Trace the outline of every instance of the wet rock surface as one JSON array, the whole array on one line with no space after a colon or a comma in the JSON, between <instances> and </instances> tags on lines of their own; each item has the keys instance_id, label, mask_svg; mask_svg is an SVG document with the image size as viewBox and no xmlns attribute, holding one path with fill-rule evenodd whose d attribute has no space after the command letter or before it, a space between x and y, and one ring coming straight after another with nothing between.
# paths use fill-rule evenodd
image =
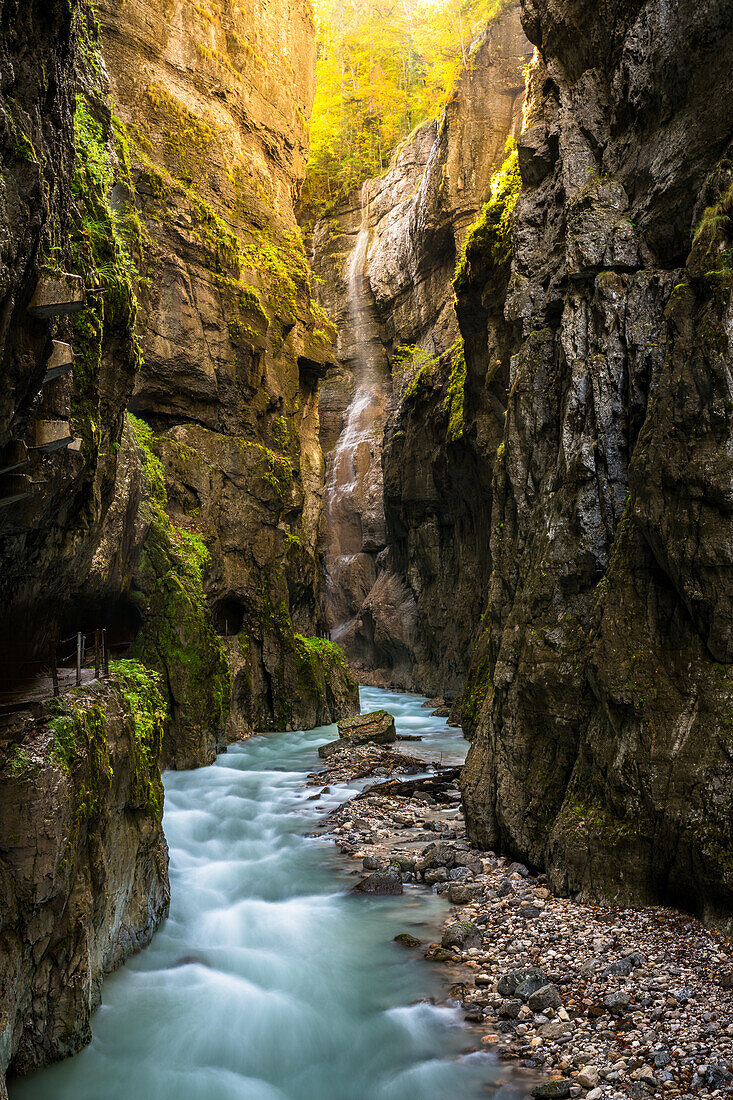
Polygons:
<instances>
[{"instance_id":1,"label":"wet rock surface","mask_svg":"<svg viewBox=\"0 0 733 1100\"><path fill-rule=\"evenodd\" d=\"M733 951L730 939L669 908L596 907L552 895L545 875L537 875L520 863L469 847L456 798L448 811L420 792L393 793L396 780L366 790L331 814L324 823L338 847L374 876L400 872L404 891L422 884L448 897L455 882L470 884L476 891L470 902L452 906L440 944L428 946L425 958L450 968L451 997L461 999L468 1023L479 1028L479 1043L541 1078L539 1085L528 1079L527 1094L537 1097L578 1097L593 1100L640 1100L644 1097L727 1096L733 1086L733 983L730 979ZM356 758L348 771L343 760L340 781L352 781L360 772ZM445 778L446 791L455 780Z\"/></svg>"},{"instance_id":2,"label":"wet rock surface","mask_svg":"<svg viewBox=\"0 0 733 1100\"><path fill-rule=\"evenodd\" d=\"M655 0L597 8L581 0L525 0L520 9L524 31L535 48L521 122L494 99L493 79L512 85L505 62L521 52L505 43L500 64L487 49L434 137L425 127L368 190L373 237L365 258L373 294L373 333L391 355L392 394L382 440L370 451L383 470L385 542L369 542L370 569L360 574L345 640L365 682L417 683L420 690L463 695L451 710L473 742L463 779L471 840L546 868L557 891L612 903L672 902L713 923L730 920L733 909L733 775L730 758L732 549L730 452L731 276L731 74L724 62L733 41L731 5L717 0L683 0L672 9ZM451 165L470 159L460 134L472 134L473 81L495 122L517 136L516 152L506 157L502 140L475 177L487 207L456 270L454 318L449 283L473 189ZM345 318L342 266L361 218L355 199L314 235L315 258L334 317ZM328 439L335 439L338 406L347 395L352 346L339 350L344 370L328 410ZM393 356L397 341L419 345L420 355Z\"/></svg>"},{"instance_id":3,"label":"wet rock surface","mask_svg":"<svg viewBox=\"0 0 733 1100\"><path fill-rule=\"evenodd\" d=\"M337 726L340 737L351 744L356 745L366 742L372 742L380 744L387 744L396 741L395 722L393 716L386 711L381 710L360 715L350 719L338 721Z\"/></svg>"},{"instance_id":4,"label":"wet rock surface","mask_svg":"<svg viewBox=\"0 0 733 1100\"><path fill-rule=\"evenodd\" d=\"M112 681L94 681L65 695L64 708L55 719L42 705L0 723L0 847L4 855L0 864L0 1083L5 1070L21 1075L74 1053L91 1040L91 1018L100 1001L103 977L148 944L169 907L168 849L162 829L163 792L159 769L163 734L162 696L150 694L151 706L124 694L124 686ZM136 721L148 722L145 743L137 736Z\"/></svg>"},{"instance_id":5,"label":"wet rock surface","mask_svg":"<svg viewBox=\"0 0 733 1100\"><path fill-rule=\"evenodd\" d=\"M123 435L124 413L134 385L137 359L133 338L134 312L128 272L121 267L108 196L86 164L92 132L96 157L108 167L110 182L119 182L110 123L109 86L99 62L99 41L91 5L85 0L27 3L15 0L3 8L0 44L2 130L0 219L3 226L0 261L4 316L0 346L3 380L0 392L0 576L2 690L7 692L15 677L48 661L49 644L77 630L102 625L94 611L119 602L140 549L134 519L141 496L139 462ZM93 208L96 231L107 239L105 289L97 283L99 255L87 236ZM55 367L54 348L68 346L76 357L76 369ZM86 283L98 293L86 294Z\"/></svg>"},{"instance_id":6,"label":"wet rock surface","mask_svg":"<svg viewBox=\"0 0 733 1100\"><path fill-rule=\"evenodd\" d=\"M728 452L733 432L727 398L733 352L730 344L731 268L720 259L731 238L720 218L731 183L731 75L719 63L733 42L733 18L728 4L683 0L671 13L655 0L593 10L585 2L524 2L524 27L536 47L517 159L523 186L512 215L511 270L502 290L491 249L477 250L456 305L470 361L497 333L495 313L481 319L476 303L498 299L501 315L512 327L506 415L492 482L489 592L462 704L464 730L473 739L462 781L470 838L490 849L503 849L548 870L552 886L563 892L613 903L674 902L716 925L731 924L733 909L733 784L727 716L731 708L730 600L733 553ZM668 75L684 69L691 79L679 82Z\"/></svg>"},{"instance_id":7,"label":"wet rock surface","mask_svg":"<svg viewBox=\"0 0 733 1100\"><path fill-rule=\"evenodd\" d=\"M338 722L339 739L318 747L319 757L327 758L346 749L368 744L384 745L394 743L397 739L394 718L387 711L376 711Z\"/></svg>"},{"instance_id":8,"label":"wet rock surface","mask_svg":"<svg viewBox=\"0 0 733 1100\"><path fill-rule=\"evenodd\" d=\"M216 747L256 730L308 728L357 712L356 686L336 651L325 643L319 606L320 564L315 553L323 484L323 458L318 438L318 388L331 360L332 329L313 299L311 281L292 206L305 169L308 118L314 94L315 35L309 6L301 0L269 0L256 11L226 3L217 18L194 4L183 18L170 18L149 1L123 6L102 0L98 5L105 59L119 115L127 126L126 149L137 214L147 234L139 290L143 366L137 378L131 409L153 429L150 446L162 464L169 514L185 547L191 536L206 545L201 582L217 645L225 651L229 680L218 723L202 714L197 726L211 724L198 757L185 720L199 701L172 690L173 735L180 724L181 751L169 754L179 768L210 762ZM168 638L153 637L145 656L167 674L174 660ZM282 51L285 38L294 63Z\"/></svg>"},{"instance_id":9,"label":"wet rock surface","mask_svg":"<svg viewBox=\"0 0 733 1100\"><path fill-rule=\"evenodd\" d=\"M169 5L9 0L0 19L0 186L3 387L0 396L0 477L13 479L0 485L0 660L4 685L46 672L50 642L107 627L109 645L160 671L166 728L135 735L134 717L114 695L90 699L87 716L55 761L37 754L35 721L21 724L7 742L0 730L3 840L0 873L0 1067L24 1072L73 1052L89 1040L89 1016L98 1002L102 976L149 939L167 904L167 864L158 803L142 796L160 781L159 765L188 768L213 761L217 749L255 729L313 726L356 713L359 693L339 651L324 638L319 608L320 568L315 548L324 473L318 434L317 386L329 363L332 332L315 302L292 204L305 167L306 124L314 89L315 38L310 5L300 0L271 0L256 11L225 3L216 17L199 5ZM155 753L153 778L139 764L140 745ZM291 42L294 65L283 54L283 40ZM126 414L132 394L139 422Z\"/></svg>"}]
</instances>

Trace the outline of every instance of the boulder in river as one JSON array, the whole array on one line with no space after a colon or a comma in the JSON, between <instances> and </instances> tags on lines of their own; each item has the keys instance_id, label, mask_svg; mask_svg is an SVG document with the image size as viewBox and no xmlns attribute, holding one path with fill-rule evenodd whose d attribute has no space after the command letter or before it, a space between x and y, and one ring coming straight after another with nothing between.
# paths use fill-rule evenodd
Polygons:
<instances>
[{"instance_id":1,"label":"boulder in river","mask_svg":"<svg viewBox=\"0 0 733 1100\"><path fill-rule=\"evenodd\" d=\"M318 754L323 760L344 749L361 746L370 743L384 745L394 743L397 739L394 717L384 710L379 710L342 721L338 723L339 738L318 747Z\"/></svg>"},{"instance_id":2,"label":"boulder in river","mask_svg":"<svg viewBox=\"0 0 733 1100\"><path fill-rule=\"evenodd\" d=\"M400 933L394 937L394 942L406 948L416 948L421 946L421 941L416 937L408 933Z\"/></svg>"},{"instance_id":3,"label":"boulder in river","mask_svg":"<svg viewBox=\"0 0 733 1100\"><path fill-rule=\"evenodd\" d=\"M388 869L376 871L363 880L354 887L352 892L362 894L368 894L382 896L403 894L402 876L397 864L391 864Z\"/></svg>"},{"instance_id":4,"label":"boulder in river","mask_svg":"<svg viewBox=\"0 0 733 1100\"><path fill-rule=\"evenodd\" d=\"M394 717L385 710L379 710L344 720L338 722L339 737L355 746L369 742L380 744L388 744L396 741L396 734Z\"/></svg>"}]
</instances>

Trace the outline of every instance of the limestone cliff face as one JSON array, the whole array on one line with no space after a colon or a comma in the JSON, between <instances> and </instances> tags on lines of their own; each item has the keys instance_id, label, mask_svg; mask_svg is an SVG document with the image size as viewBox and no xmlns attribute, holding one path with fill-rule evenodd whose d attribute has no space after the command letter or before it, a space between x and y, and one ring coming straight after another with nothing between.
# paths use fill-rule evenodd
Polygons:
<instances>
[{"instance_id":1,"label":"limestone cliff face","mask_svg":"<svg viewBox=\"0 0 733 1100\"><path fill-rule=\"evenodd\" d=\"M75 689L54 707L36 705L5 724L0 741L0 848L3 854L0 864L0 1093L5 1069L22 1074L76 1052L91 1039L90 1019L100 999L103 976L149 942L169 903L168 854L161 826L163 795L159 766L165 711L154 673L141 677L136 665L121 663L113 680Z\"/></svg>"},{"instance_id":2,"label":"limestone cliff face","mask_svg":"<svg viewBox=\"0 0 733 1100\"><path fill-rule=\"evenodd\" d=\"M642 0L614 8L570 0L524 0L524 27L537 48L518 160L523 188L514 211L511 274L502 317L514 330L506 425L493 475L489 599L464 701L464 726L473 737L462 788L472 838L548 868L554 887L622 902L663 898L692 908L730 928L733 905L733 744L731 740L733 541L731 288L732 78L724 59L733 47L733 15L728 3ZM490 309L480 333L471 304L494 298L498 276L491 248L476 245L458 297L465 338L492 342L497 327Z\"/></svg>"},{"instance_id":3,"label":"limestone cliff face","mask_svg":"<svg viewBox=\"0 0 733 1100\"><path fill-rule=\"evenodd\" d=\"M119 194L119 223L109 203L114 179L120 175L95 22L88 4L4 4L0 21L2 138L2 386L0 428L0 645L2 690L40 672L48 641L74 630L98 626L101 607L111 615L122 598L143 535L136 518L143 487L136 447L122 427L138 360L133 332L135 304L124 234L125 202ZM99 999L102 976L148 942L168 903L167 853L161 827L162 793L159 768L164 706L154 687L155 704L148 713L137 695L112 684L99 684L69 696L49 714L40 706L0 721L0 1092L5 1096L4 1070L24 1072L78 1049L89 1037L89 1018ZM150 722L141 732L135 715Z\"/></svg>"},{"instance_id":4,"label":"limestone cliff face","mask_svg":"<svg viewBox=\"0 0 733 1100\"><path fill-rule=\"evenodd\" d=\"M201 578L213 619L212 653L219 646L231 670L231 685L221 686L217 705L195 699L200 669L181 681L177 656L159 635L154 619L173 620L169 607L146 614L147 596L169 569L164 552L137 577L143 620L142 653L169 678L175 722L183 743L170 757L182 767L211 759L217 745L252 729L313 726L354 710L357 691L336 651L323 651L318 603L319 575L314 549L320 515L323 461L318 438L318 384L329 361L332 338L328 321L311 296L310 277L293 207L304 171L307 121L314 90L314 36L310 6L303 0L267 0L247 9L230 1L208 5L181 0L160 5L144 0L122 5L103 0L98 7L112 91L126 128L126 145L143 233L139 329L144 361L131 407L154 431L148 445L163 465L169 515L177 531L204 544Z\"/></svg>"},{"instance_id":5,"label":"limestone cliff face","mask_svg":"<svg viewBox=\"0 0 733 1100\"><path fill-rule=\"evenodd\" d=\"M441 120L424 125L395 155L391 169L314 228L313 263L325 304L338 324L340 373L329 377L321 391L322 443L330 453L326 481L326 517L322 538L326 562L326 610L328 622L363 679L436 693L460 691L468 662L472 629L482 610L489 576L484 563L488 531L490 463L500 437L502 404L484 389L485 369L467 384L476 401L462 414L465 365L451 287L457 258L468 229L488 195L493 172L502 164L507 136L520 131L525 68L532 51L522 31L518 5L510 6L475 45ZM365 358L373 360L384 396L371 411L370 430L353 448L354 488L343 494L343 446L348 448L352 406L344 419L343 412L359 387L359 369ZM355 311L353 266L357 237L366 227L370 236L359 268Z\"/></svg>"}]
</instances>

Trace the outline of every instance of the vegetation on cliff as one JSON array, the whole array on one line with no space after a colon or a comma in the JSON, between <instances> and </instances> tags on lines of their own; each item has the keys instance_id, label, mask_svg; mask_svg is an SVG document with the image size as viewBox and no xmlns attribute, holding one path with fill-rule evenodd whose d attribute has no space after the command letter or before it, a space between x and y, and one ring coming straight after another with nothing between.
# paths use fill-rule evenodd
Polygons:
<instances>
[{"instance_id":1,"label":"vegetation on cliff","mask_svg":"<svg viewBox=\"0 0 733 1100\"><path fill-rule=\"evenodd\" d=\"M487 279L490 286L498 289L505 285L508 276L511 257L511 232L512 216L521 188L521 179L515 142L509 137L506 147L506 157L501 167L492 177L489 200L483 205L481 212L469 229L457 261L453 287L458 295L465 292L476 274Z\"/></svg>"},{"instance_id":2,"label":"vegetation on cliff","mask_svg":"<svg viewBox=\"0 0 733 1100\"><path fill-rule=\"evenodd\" d=\"M131 808L143 810L159 819L163 808L163 792L160 769L163 734L168 715L158 674L136 661L126 660L111 664L111 682L74 691L47 703L49 737L46 752L48 762L75 780L69 787L74 797L73 817L77 823L99 815L114 779L109 740L109 722L119 718L129 739L130 770L128 803ZM36 767L27 756L24 769Z\"/></svg>"},{"instance_id":3,"label":"vegetation on cliff","mask_svg":"<svg viewBox=\"0 0 733 1100\"><path fill-rule=\"evenodd\" d=\"M317 216L368 178L380 174L387 166L394 149L421 123L439 113L444 108L460 70L470 65L471 45L477 34L506 10L512 0L407 0L398 7L384 0L317 0L318 82L311 124L311 152L301 201L304 207Z\"/></svg>"},{"instance_id":4,"label":"vegetation on cliff","mask_svg":"<svg viewBox=\"0 0 733 1100\"><path fill-rule=\"evenodd\" d=\"M100 385L102 356L113 343L116 356L125 358L129 375L133 375L141 363L140 345L135 330L138 303L135 291L136 267L129 247L140 248L139 225L126 219L125 174L116 158L117 135L111 121L106 100L93 83L87 86L87 74L97 72L102 62L98 28L92 10L82 7L77 16L83 66L86 71L81 83L84 90L77 92L74 119L74 172L71 190L75 209L70 244L73 269L84 278L86 308L73 319L73 340L75 353L72 416L76 433L81 437L84 457L94 466L100 448L118 443L122 425L119 415L112 417L105 405ZM117 183L122 184L118 210L112 208L112 188Z\"/></svg>"},{"instance_id":5,"label":"vegetation on cliff","mask_svg":"<svg viewBox=\"0 0 733 1100\"><path fill-rule=\"evenodd\" d=\"M204 590L204 576L209 563L209 553L199 532L173 523L166 512L167 498L162 464L154 452L155 436L147 424L130 415L129 420L142 455L148 495L142 507L142 516L149 525L140 565L135 578L133 596L142 613L142 625L133 646L132 655L164 675L175 733L166 749L167 760L185 766L195 760L202 745L206 756L222 741L228 710L230 690L229 662L223 645L215 630Z\"/></svg>"}]
</instances>

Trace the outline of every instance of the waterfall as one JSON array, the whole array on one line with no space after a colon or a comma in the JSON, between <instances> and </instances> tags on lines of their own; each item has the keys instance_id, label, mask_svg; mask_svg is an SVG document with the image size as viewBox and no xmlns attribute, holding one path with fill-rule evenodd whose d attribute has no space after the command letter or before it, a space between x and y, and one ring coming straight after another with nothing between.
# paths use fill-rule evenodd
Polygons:
<instances>
[{"instance_id":1,"label":"waterfall","mask_svg":"<svg viewBox=\"0 0 733 1100\"><path fill-rule=\"evenodd\" d=\"M357 389L367 388L373 379L374 369L374 354L371 344L368 321L371 292L366 266L370 234L369 219L369 181L365 181L361 191L361 223L355 246L350 258L348 268L348 307L349 321L356 347L356 360L354 373Z\"/></svg>"},{"instance_id":2,"label":"waterfall","mask_svg":"<svg viewBox=\"0 0 733 1100\"><path fill-rule=\"evenodd\" d=\"M324 494L325 596L325 616L333 638L345 642L350 626L376 579L376 555L385 543L382 491L381 447L386 408L388 370L367 269L370 233L369 186L368 180L361 190L361 218L359 231L348 264L346 275L348 327L342 338L348 349L347 359L353 379L352 398L346 411L341 433L329 460L329 475Z\"/></svg>"}]
</instances>

